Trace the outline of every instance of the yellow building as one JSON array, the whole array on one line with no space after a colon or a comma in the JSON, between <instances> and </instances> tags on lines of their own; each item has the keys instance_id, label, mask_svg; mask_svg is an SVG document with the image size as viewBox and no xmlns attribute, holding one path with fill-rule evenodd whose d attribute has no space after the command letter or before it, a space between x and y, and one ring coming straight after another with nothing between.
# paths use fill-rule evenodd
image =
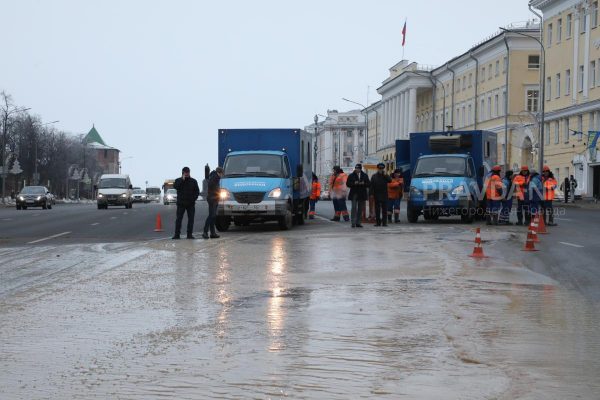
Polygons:
<instances>
[{"instance_id":1,"label":"yellow building","mask_svg":"<svg viewBox=\"0 0 600 400\"><path fill-rule=\"evenodd\" d=\"M576 194L586 197L600 197L600 159L596 154L594 137L600 128L600 28L598 28L598 1L583 0L532 0L529 4L543 12L543 42L546 54L545 95L545 121L544 162L551 167L557 179L561 181L573 174L578 183Z\"/></svg>"},{"instance_id":2,"label":"yellow building","mask_svg":"<svg viewBox=\"0 0 600 400\"><path fill-rule=\"evenodd\" d=\"M532 166L534 162L534 154L539 135L538 131L540 66L539 24L528 23L521 26L511 26L507 32L500 31L458 56L435 68L402 61L391 68L389 76L377 90L383 99L365 110L369 112L369 155L377 157L392 169L395 163L395 139L408 139L410 133L430 131L486 129L498 134L498 162L509 168L516 169L525 164ZM375 109L380 120L380 125L375 123Z\"/></svg>"}]
</instances>

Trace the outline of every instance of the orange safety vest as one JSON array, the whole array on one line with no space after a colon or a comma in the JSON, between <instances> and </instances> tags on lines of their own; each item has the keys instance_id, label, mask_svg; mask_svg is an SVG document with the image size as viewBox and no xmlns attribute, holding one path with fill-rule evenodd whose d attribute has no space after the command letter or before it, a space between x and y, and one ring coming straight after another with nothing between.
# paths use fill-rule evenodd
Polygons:
<instances>
[{"instance_id":1,"label":"orange safety vest","mask_svg":"<svg viewBox=\"0 0 600 400\"><path fill-rule=\"evenodd\" d=\"M321 192L321 186L320 182L316 181L313 181L312 184L312 190L310 198L312 200L317 200L320 198Z\"/></svg>"},{"instance_id":2,"label":"orange safety vest","mask_svg":"<svg viewBox=\"0 0 600 400\"><path fill-rule=\"evenodd\" d=\"M513 179L513 183L515 190L516 195L519 200L523 201L525 197L524 198L525 192L525 185L528 185L530 179L530 175L526 176L522 175L523 174L519 174Z\"/></svg>"},{"instance_id":3,"label":"orange safety vest","mask_svg":"<svg viewBox=\"0 0 600 400\"><path fill-rule=\"evenodd\" d=\"M338 199L345 198L347 186L346 188L347 175L343 172L337 175L332 175L330 179L330 183L331 197Z\"/></svg>"},{"instance_id":4,"label":"orange safety vest","mask_svg":"<svg viewBox=\"0 0 600 400\"><path fill-rule=\"evenodd\" d=\"M543 184L544 188L544 199L547 201L553 201L555 197L555 190L557 186L557 181L553 178L549 178L544 180Z\"/></svg>"},{"instance_id":5,"label":"orange safety vest","mask_svg":"<svg viewBox=\"0 0 600 400\"><path fill-rule=\"evenodd\" d=\"M486 181L486 193L487 199L492 200L502 200L502 187L503 189L502 181L499 175L493 174Z\"/></svg>"},{"instance_id":6,"label":"orange safety vest","mask_svg":"<svg viewBox=\"0 0 600 400\"><path fill-rule=\"evenodd\" d=\"M402 198L403 188L403 178L392 178L392 182L391 182L387 184L388 194L388 199L393 200L397 200Z\"/></svg>"}]
</instances>

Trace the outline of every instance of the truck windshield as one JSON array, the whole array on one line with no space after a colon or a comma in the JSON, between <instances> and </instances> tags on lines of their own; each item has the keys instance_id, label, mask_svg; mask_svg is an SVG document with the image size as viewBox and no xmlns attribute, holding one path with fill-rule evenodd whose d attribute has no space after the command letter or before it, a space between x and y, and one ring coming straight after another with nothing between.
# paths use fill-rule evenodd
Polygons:
<instances>
[{"instance_id":1,"label":"truck windshield","mask_svg":"<svg viewBox=\"0 0 600 400\"><path fill-rule=\"evenodd\" d=\"M99 184L99 188L103 188L105 189L110 188L127 189L127 183L126 179L120 178L108 178L106 179L102 179Z\"/></svg>"},{"instance_id":2,"label":"truck windshield","mask_svg":"<svg viewBox=\"0 0 600 400\"><path fill-rule=\"evenodd\" d=\"M254 154L244 154L242 155L228 156L225 162L224 169L224 177L242 177L246 176L261 177L270 177L287 178L289 174L283 162L283 157L276 155Z\"/></svg>"},{"instance_id":3,"label":"truck windshield","mask_svg":"<svg viewBox=\"0 0 600 400\"><path fill-rule=\"evenodd\" d=\"M458 157L445 157L442 156L438 157L429 157L418 160L415 172L414 177L451 176L466 176L466 159Z\"/></svg>"},{"instance_id":4,"label":"truck windshield","mask_svg":"<svg viewBox=\"0 0 600 400\"><path fill-rule=\"evenodd\" d=\"M161 189L157 187L149 187L146 189L146 193L150 195L160 195L161 191Z\"/></svg>"}]
</instances>

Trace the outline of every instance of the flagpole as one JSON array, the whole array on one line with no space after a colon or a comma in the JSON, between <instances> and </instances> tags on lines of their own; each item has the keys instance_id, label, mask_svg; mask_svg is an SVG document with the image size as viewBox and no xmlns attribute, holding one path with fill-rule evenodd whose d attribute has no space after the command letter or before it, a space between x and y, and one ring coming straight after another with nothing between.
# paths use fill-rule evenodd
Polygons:
<instances>
[{"instance_id":1,"label":"flagpole","mask_svg":"<svg viewBox=\"0 0 600 400\"><path fill-rule=\"evenodd\" d=\"M405 18L405 22L403 26L402 35L403 35L402 48L402 60L404 60L405 54L405 44L406 32L407 18Z\"/></svg>"}]
</instances>

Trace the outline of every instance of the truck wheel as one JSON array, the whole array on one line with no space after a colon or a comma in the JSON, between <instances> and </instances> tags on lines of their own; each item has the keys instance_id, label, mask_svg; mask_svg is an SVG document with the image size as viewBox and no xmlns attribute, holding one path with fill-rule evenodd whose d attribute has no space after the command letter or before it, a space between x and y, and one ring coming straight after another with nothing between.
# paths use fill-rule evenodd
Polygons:
<instances>
[{"instance_id":1,"label":"truck wheel","mask_svg":"<svg viewBox=\"0 0 600 400\"><path fill-rule=\"evenodd\" d=\"M297 214L296 215L296 224L299 225L304 225L305 221L305 217L304 210L301 210L301 212Z\"/></svg>"},{"instance_id":2,"label":"truck wheel","mask_svg":"<svg viewBox=\"0 0 600 400\"><path fill-rule=\"evenodd\" d=\"M215 222L215 226L220 232L224 232L228 230L231 222L229 217L217 217Z\"/></svg>"},{"instance_id":3,"label":"truck wheel","mask_svg":"<svg viewBox=\"0 0 600 400\"><path fill-rule=\"evenodd\" d=\"M292 228L293 224L293 215L291 210L288 206L288 209L285 216L279 218L279 226L281 230L288 230Z\"/></svg>"},{"instance_id":4,"label":"truck wheel","mask_svg":"<svg viewBox=\"0 0 600 400\"><path fill-rule=\"evenodd\" d=\"M417 210L413 208L408 208L407 211L407 218L410 223L415 223L419 220L418 219L420 212Z\"/></svg>"},{"instance_id":5,"label":"truck wheel","mask_svg":"<svg viewBox=\"0 0 600 400\"><path fill-rule=\"evenodd\" d=\"M99 204L97 205L97 209L100 209L98 210L103 209L103 206Z\"/></svg>"}]
</instances>

